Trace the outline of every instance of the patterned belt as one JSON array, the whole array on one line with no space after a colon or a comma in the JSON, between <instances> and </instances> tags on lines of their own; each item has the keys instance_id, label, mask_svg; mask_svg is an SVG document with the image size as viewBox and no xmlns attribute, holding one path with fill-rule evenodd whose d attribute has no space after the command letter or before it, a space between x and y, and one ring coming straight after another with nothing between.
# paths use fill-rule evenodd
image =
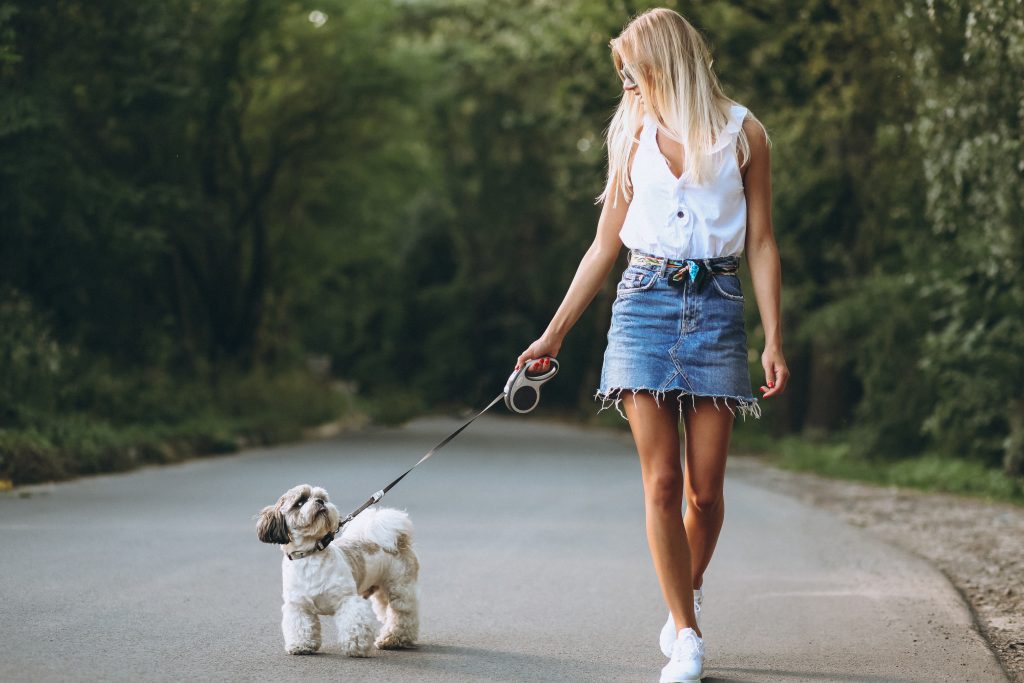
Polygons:
<instances>
[{"instance_id":1,"label":"patterned belt","mask_svg":"<svg viewBox=\"0 0 1024 683\"><path fill-rule=\"evenodd\" d=\"M684 268L690 268L695 264L709 268L713 273L730 273L735 272L739 269L732 259L737 257L729 257L705 259L695 259L677 260L654 256L638 252L631 252L629 265L645 265L661 267L662 263L666 265L666 270L672 270ZM722 262L726 259L730 259L726 262Z\"/></svg>"},{"instance_id":2,"label":"patterned belt","mask_svg":"<svg viewBox=\"0 0 1024 683\"><path fill-rule=\"evenodd\" d=\"M738 270L735 258L730 257L705 259L693 259L677 260L654 256L640 252L630 251L630 265L640 265L660 267L664 264L666 273L669 277L669 283L681 287L687 278L690 283L699 289L710 273L735 274Z\"/></svg>"}]
</instances>

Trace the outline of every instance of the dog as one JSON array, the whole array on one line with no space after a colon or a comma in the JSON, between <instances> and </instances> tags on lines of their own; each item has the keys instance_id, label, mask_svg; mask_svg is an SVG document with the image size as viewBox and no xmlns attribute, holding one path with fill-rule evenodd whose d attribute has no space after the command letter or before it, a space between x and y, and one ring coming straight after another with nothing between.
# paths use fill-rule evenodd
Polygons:
<instances>
[{"instance_id":1,"label":"dog","mask_svg":"<svg viewBox=\"0 0 1024 683\"><path fill-rule=\"evenodd\" d=\"M261 542L282 545L283 603L282 628L286 653L296 655L316 653L321 645L320 616L334 616L344 654L354 657L368 657L372 644L381 649L413 648L419 635L418 584L419 561L412 547L412 525L407 513L395 509L370 507L347 524L336 539L340 516L323 488L302 484L289 489L274 505L265 507L258 516L256 531Z\"/></svg>"}]
</instances>

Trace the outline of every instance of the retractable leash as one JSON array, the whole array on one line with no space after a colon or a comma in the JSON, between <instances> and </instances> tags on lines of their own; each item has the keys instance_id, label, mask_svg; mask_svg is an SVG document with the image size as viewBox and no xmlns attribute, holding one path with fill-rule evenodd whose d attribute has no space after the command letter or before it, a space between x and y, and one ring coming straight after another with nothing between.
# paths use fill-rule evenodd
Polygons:
<instances>
[{"instance_id":1,"label":"retractable leash","mask_svg":"<svg viewBox=\"0 0 1024 683\"><path fill-rule=\"evenodd\" d=\"M338 531L369 507L378 502L396 485L415 468L427 460L450 442L478 418L504 399L506 405L510 411L520 414L530 413L540 402L540 387L555 376L559 369L559 362L554 357L546 356L541 358L524 362L522 366L511 374L502 392L493 399L490 403L444 439L428 452L415 464L383 488L375 493L365 502L343 519L339 524ZM549 360L550 368L542 374L532 376L526 371L537 360ZM333 533L329 537L333 541Z\"/></svg>"},{"instance_id":2,"label":"retractable leash","mask_svg":"<svg viewBox=\"0 0 1024 683\"><path fill-rule=\"evenodd\" d=\"M513 372L506 383L502 395L509 410L521 414L530 413L540 402L540 387L558 373L559 367L558 361L554 357L546 356L538 360L548 360L550 364L549 370L539 375L529 375L527 369L534 361L528 361L518 370Z\"/></svg>"}]
</instances>

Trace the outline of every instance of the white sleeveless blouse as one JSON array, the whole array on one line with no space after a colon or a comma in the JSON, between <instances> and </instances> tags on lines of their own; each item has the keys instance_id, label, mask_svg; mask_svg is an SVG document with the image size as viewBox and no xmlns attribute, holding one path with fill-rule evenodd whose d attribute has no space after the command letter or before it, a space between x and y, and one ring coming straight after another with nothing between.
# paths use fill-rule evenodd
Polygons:
<instances>
[{"instance_id":1,"label":"white sleeveless blouse","mask_svg":"<svg viewBox=\"0 0 1024 683\"><path fill-rule=\"evenodd\" d=\"M653 115L646 113L630 172L633 194L620 234L621 241L626 247L657 256L675 259L704 258L739 255L743 252L746 232L746 201L737 154L736 142L748 109L734 103L730 108L729 119L712 150L714 171L706 184L696 185L674 175L656 140L657 125Z\"/></svg>"}]
</instances>

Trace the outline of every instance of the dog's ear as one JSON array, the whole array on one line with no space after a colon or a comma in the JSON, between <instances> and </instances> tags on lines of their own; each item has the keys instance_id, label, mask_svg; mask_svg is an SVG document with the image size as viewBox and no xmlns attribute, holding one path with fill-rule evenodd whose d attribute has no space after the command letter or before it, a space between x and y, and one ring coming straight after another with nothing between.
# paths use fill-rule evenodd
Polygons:
<instances>
[{"instance_id":1,"label":"dog's ear","mask_svg":"<svg viewBox=\"0 0 1024 683\"><path fill-rule=\"evenodd\" d=\"M263 543L282 544L288 544L290 540L287 526L284 515L280 510L278 506L268 506L262 510L259 516L256 527L258 537Z\"/></svg>"}]
</instances>

